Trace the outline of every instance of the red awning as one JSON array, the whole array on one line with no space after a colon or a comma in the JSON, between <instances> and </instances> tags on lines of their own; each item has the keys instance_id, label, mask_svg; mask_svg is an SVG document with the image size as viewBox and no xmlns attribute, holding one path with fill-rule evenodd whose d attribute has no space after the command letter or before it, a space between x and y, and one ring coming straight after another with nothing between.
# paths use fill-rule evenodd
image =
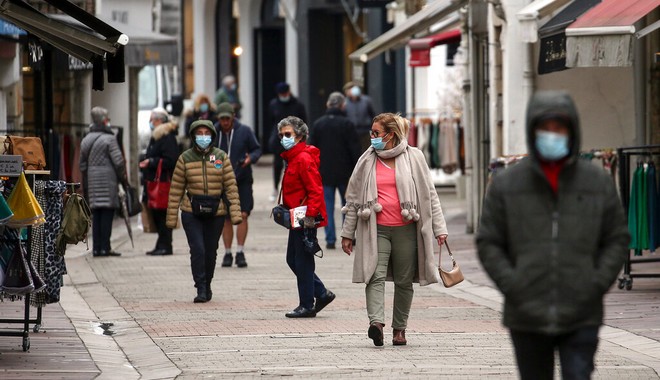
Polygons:
<instances>
[{"instance_id":1,"label":"red awning","mask_svg":"<svg viewBox=\"0 0 660 380\"><path fill-rule=\"evenodd\" d=\"M584 14L568 27L568 29L587 28L599 28L630 27L655 9L660 6L660 0L637 0L633 1L611 0L604 0Z\"/></svg>"},{"instance_id":2,"label":"red awning","mask_svg":"<svg viewBox=\"0 0 660 380\"><path fill-rule=\"evenodd\" d=\"M430 49L436 46L444 44L459 43L461 40L461 33L459 29L439 33L422 38L411 39L408 43L408 45L411 51L411 55L409 65L414 67L421 66L430 66Z\"/></svg>"}]
</instances>

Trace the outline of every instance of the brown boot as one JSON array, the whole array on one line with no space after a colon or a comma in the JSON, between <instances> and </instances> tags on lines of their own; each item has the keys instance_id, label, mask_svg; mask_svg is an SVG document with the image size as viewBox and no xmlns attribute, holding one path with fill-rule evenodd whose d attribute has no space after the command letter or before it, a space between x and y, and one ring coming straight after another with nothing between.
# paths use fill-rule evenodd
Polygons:
<instances>
[{"instance_id":1,"label":"brown boot","mask_svg":"<svg viewBox=\"0 0 660 380\"><path fill-rule=\"evenodd\" d=\"M383 334L383 330L384 324L376 322L375 322L370 325L370 326L368 330L368 336L372 339L375 346L383 346L383 339L384 341Z\"/></svg>"},{"instance_id":2,"label":"brown boot","mask_svg":"<svg viewBox=\"0 0 660 380\"><path fill-rule=\"evenodd\" d=\"M393 345L406 345L407 343L405 336L405 330L406 329L402 330L393 329L393 337L392 341Z\"/></svg>"}]
</instances>

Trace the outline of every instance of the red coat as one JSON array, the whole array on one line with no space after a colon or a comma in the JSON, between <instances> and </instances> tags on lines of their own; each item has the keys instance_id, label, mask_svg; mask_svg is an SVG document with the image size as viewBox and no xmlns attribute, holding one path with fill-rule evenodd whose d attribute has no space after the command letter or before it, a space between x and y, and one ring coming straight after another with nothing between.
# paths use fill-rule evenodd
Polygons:
<instances>
[{"instance_id":1,"label":"red coat","mask_svg":"<svg viewBox=\"0 0 660 380\"><path fill-rule=\"evenodd\" d=\"M282 152L281 156L287 163L282 182L282 201L285 206L289 208L293 208L302 205L307 205L307 209L306 216L315 217L320 214L323 219L317 227L322 227L327 225L327 217L321 176L319 172L320 158L320 152L318 148L306 144L303 140L289 150Z\"/></svg>"}]
</instances>

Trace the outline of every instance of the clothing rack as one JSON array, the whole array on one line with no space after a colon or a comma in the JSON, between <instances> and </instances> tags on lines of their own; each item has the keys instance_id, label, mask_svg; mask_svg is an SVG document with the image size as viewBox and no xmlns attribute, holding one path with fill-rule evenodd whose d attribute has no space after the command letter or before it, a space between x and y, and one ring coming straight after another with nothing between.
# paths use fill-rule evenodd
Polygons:
<instances>
[{"instance_id":1,"label":"clothing rack","mask_svg":"<svg viewBox=\"0 0 660 380\"><path fill-rule=\"evenodd\" d=\"M619 161L619 179L620 195L627 217L630 204L631 173L630 166L632 157L660 157L660 145L648 145L646 146L623 147L616 150ZM624 271L622 275L618 280L618 288L621 289L631 290L633 286L633 278L655 278L660 277L660 273L633 273L633 264L641 264L655 262L660 262L660 257L632 258L629 251L624 264ZM637 249L633 249L634 255L637 256L641 255L641 250Z\"/></svg>"},{"instance_id":2,"label":"clothing rack","mask_svg":"<svg viewBox=\"0 0 660 380\"><path fill-rule=\"evenodd\" d=\"M30 324L34 323L33 332L37 333L40 331L42 320L42 306L37 306L37 314L35 319L30 319L30 300L31 296L29 293L24 296L24 317L21 319L0 319L0 324L22 324L23 328L20 330L0 330L0 336L22 336L22 347L23 351L28 351L30 347L30 340L29 336ZM35 191L35 177L38 175L48 175L51 173L47 170L24 170L25 176L32 176L32 183L33 191ZM28 255L27 260L31 260L31 253L30 246L27 244L26 249ZM28 242L31 238L31 227L28 227Z\"/></svg>"}]
</instances>

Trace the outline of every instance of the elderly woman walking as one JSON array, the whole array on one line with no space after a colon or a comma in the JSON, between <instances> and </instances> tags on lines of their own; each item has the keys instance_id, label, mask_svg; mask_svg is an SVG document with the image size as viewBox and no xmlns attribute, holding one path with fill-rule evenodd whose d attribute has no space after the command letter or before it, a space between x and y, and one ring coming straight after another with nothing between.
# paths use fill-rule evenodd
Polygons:
<instances>
[{"instance_id":1,"label":"elderly woman walking","mask_svg":"<svg viewBox=\"0 0 660 380\"><path fill-rule=\"evenodd\" d=\"M281 155L287 164L282 182L282 203L289 209L301 206L307 206L303 229L289 229L286 262L296 276L299 299L299 305L292 311L284 315L290 318L309 318L313 317L335 299L335 294L327 289L315 272L315 265L314 254L305 251L304 246L305 230L313 229L313 236L316 236L316 228L326 226L327 220L322 183L319 171L320 152L316 147L306 144L309 130L306 124L298 117L290 116L281 120L278 124L278 134L281 144L285 150Z\"/></svg>"},{"instance_id":2,"label":"elderly woman walking","mask_svg":"<svg viewBox=\"0 0 660 380\"><path fill-rule=\"evenodd\" d=\"M181 154L176 163L169 195L166 222L168 228L176 227L178 216L178 209L182 208L181 220L190 248L192 274L197 294L194 303L204 303L212 299L211 284L215 271L219 241L224 224L225 217L229 217L234 225L242 223L238 191L233 169L226 153L218 148L211 145L217 132L210 120L199 120L192 123L190 130L192 147ZM229 204L229 211L222 199L225 194Z\"/></svg>"},{"instance_id":3,"label":"elderly woman walking","mask_svg":"<svg viewBox=\"0 0 660 380\"><path fill-rule=\"evenodd\" d=\"M434 243L443 244L447 236L447 229L439 200L422 151L408 145L406 139L409 129L409 121L399 115L385 113L375 116L371 129L371 145L360 158L349 181L346 196L347 203L341 210L346 215L341 234L343 251L349 255L355 250L353 273L353 282L366 284L366 295L367 311L370 323L368 334L376 346L383 346L385 280L393 281L395 286L392 323L393 333L392 345L407 345L405 332L413 297L413 282L418 282L421 286L437 283L439 275L434 258Z\"/></svg>"}]
</instances>

